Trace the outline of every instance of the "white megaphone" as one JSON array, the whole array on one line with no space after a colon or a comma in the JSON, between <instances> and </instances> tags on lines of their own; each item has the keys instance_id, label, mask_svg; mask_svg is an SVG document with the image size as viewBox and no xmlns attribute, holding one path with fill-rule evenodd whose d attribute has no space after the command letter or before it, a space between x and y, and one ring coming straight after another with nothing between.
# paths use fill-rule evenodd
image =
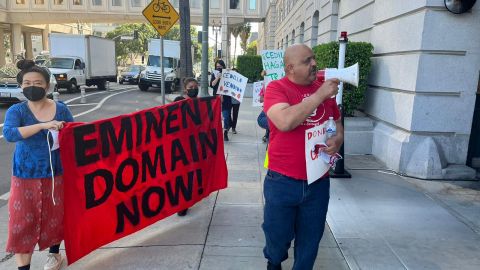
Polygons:
<instances>
[{"instance_id":1,"label":"white megaphone","mask_svg":"<svg viewBox=\"0 0 480 270\"><path fill-rule=\"evenodd\" d=\"M323 70L318 71L317 74L317 79L322 82L329 79L335 78L341 81L342 82L348 83L356 87L358 87L359 79L359 67L358 63L346 68L336 69L338 68L327 68Z\"/></svg>"}]
</instances>

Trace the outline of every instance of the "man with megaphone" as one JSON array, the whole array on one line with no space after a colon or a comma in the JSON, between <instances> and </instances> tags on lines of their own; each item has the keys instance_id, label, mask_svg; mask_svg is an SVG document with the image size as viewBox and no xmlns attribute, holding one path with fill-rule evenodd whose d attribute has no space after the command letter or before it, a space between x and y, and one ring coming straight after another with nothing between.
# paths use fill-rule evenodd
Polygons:
<instances>
[{"instance_id":1,"label":"man with megaphone","mask_svg":"<svg viewBox=\"0 0 480 270\"><path fill-rule=\"evenodd\" d=\"M336 135L326 141L327 146L323 151L330 155L337 153L343 143L344 136L340 113L334 97L338 93L339 78L333 78L329 79L324 77L317 79L317 67L314 55L310 48L302 44L296 44L287 48L284 55L285 70L286 76L269 84L265 92L264 110L269 118L270 140L268 151L269 160L268 171L264 183L264 191L265 201L263 230L266 238L266 245L264 249L264 254L268 261L267 269L281 269L281 263L287 259L291 242L295 237L295 256L293 269L307 270L312 269L317 255L319 243L323 234L328 206L330 182L328 173L308 186L307 181L305 150L305 130L322 124L331 117L335 118L337 128Z\"/></svg>"}]
</instances>

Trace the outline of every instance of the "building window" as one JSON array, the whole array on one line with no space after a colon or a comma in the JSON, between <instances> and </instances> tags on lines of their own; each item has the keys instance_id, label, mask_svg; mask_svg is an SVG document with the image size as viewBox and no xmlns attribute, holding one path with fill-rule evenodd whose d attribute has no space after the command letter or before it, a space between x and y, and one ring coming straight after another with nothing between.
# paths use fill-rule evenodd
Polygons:
<instances>
[{"instance_id":1,"label":"building window","mask_svg":"<svg viewBox=\"0 0 480 270\"><path fill-rule=\"evenodd\" d=\"M44 0L36 0L34 1L35 5L44 5Z\"/></svg>"},{"instance_id":2,"label":"building window","mask_svg":"<svg viewBox=\"0 0 480 270\"><path fill-rule=\"evenodd\" d=\"M112 0L112 6L114 6L118 7L122 6L122 0Z\"/></svg>"},{"instance_id":3,"label":"building window","mask_svg":"<svg viewBox=\"0 0 480 270\"><path fill-rule=\"evenodd\" d=\"M92 0L92 5L95 6L102 6L102 0Z\"/></svg>"},{"instance_id":4,"label":"building window","mask_svg":"<svg viewBox=\"0 0 480 270\"><path fill-rule=\"evenodd\" d=\"M16 0L16 4L19 5L25 5L25 0Z\"/></svg>"},{"instance_id":5,"label":"building window","mask_svg":"<svg viewBox=\"0 0 480 270\"><path fill-rule=\"evenodd\" d=\"M304 41L304 31L305 25L303 21L300 26L299 41L299 43L303 43Z\"/></svg>"},{"instance_id":6,"label":"building window","mask_svg":"<svg viewBox=\"0 0 480 270\"><path fill-rule=\"evenodd\" d=\"M54 0L54 5L63 5L63 0Z\"/></svg>"},{"instance_id":7,"label":"building window","mask_svg":"<svg viewBox=\"0 0 480 270\"><path fill-rule=\"evenodd\" d=\"M292 45L295 44L295 30L293 30L292 33L291 43Z\"/></svg>"},{"instance_id":8,"label":"building window","mask_svg":"<svg viewBox=\"0 0 480 270\"><path fill-rule=\"evenodd\" d=\"M289 45L289 36L287 35L285 39L285 47L286 49Z\"/></svg>"},{"instance_id":9,"label":"building window","mask_svg":"<svg viewBox=\"0 0 480 270\"><path fill-rule=\"evenodd\" d=\"M73 0L73 5L83 5L83 0Z\"/></svg>"},{"instance_id":10,"label":"building window","mask_svg":"<svg viewBox=\"0 0 480 270\"><path fill-rule=\"evenodd\" d=\"M142 5L142 0L131 0L131 6L134 7L141 7Z\"/></svg>"},{"instance_id":11,"label":"building window","mask_svg":"<svg viewBox=\"0 0 480 270\"><path fill-rule=\"evenodd\" d=\"M255 0L249 0L249 10L256 10L257 6L257 1Z\"/></svg>"},{"instance_id":12,"label":"building window","mask_svg":"<svg viewBox=\"0 0 480 270\"><path fill-rule=\"evenodd\" d=\"M239 9L240 7L240 0L230 0L230 9Z\"/></svg>"},{"instance_id":13,"label":"building window","mask_svg":"<svg viewBox=\"0 0 480 270\"><path fill-rule=\"evenodd\" d=\"M220 7L220 0L210 0L210 8L215 9L219 9Z\"/></svg>"},{"instance_id":14,"label":"building window","mask_svg":"<svg viewBox=\"0 0 480 270\"><path fill-rule=\"evenodd\" d=\"M312 21L312 25L311 30L312 28L311 35L311 46L312 48L317 45L318 33L319 16L319 12L317 11L316 11L313 16Z\"/></svg>"}]
</instances>

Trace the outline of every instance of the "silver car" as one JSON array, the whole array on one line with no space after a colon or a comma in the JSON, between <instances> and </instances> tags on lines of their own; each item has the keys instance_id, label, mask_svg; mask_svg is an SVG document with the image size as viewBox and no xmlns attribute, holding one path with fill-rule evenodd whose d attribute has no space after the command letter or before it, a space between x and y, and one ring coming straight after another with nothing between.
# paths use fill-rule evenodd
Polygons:
<instances>
[{"instance_id":1,"label":"silver car","mask_svg":"<svg viewBox=\"0 0 480 270\"><path fill-rule=\"evenodd\" d=\"M23 95L23 91L19 84L17 83L16 76L0 71L0 103L15 103L27 100L25 96ZM53 96L53 92L58 92L57 86L57 82L55 78L51 72L46 68L46 69L50 75L50 86L47 92L47 96L51 99Z\"/></svg>"}]
</instances>

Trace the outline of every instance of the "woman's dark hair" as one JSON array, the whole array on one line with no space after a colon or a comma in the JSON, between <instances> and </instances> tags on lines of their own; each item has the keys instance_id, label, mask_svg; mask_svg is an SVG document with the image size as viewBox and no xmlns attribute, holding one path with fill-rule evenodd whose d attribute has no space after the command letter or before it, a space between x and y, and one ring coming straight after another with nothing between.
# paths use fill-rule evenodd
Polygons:
<instances>
[{"instance_id":1,"label":"woman's dark hair","mask_svg":"<svg viewBox=\"0 0 480 270\"><path fill-rule=\"evenodd\" d=\"M46 69L46 68L41 67L37 66L33 60L19 60L16 65L19 70L20 68L20 72L18 73L16 78L18 83L21 84L23 83L23 78L25 74L32 72L40 73L44 78L48 85L50 82L50 75Z\"/></svg>"},{"instance_id":2,"label":"woman's dark hair","mask_svg":"<svg viewBox=\"0 0 480 270\"><path fill-rule=\"evenodd\" d=\"M186 88L186 87L189 83L194 82L198 84L198 82L195 78L189 77L188 77L184 79L183 82L184 88Z\"/></svg>"},{"instance_id":3,"label":"woman's dark hair","mask_svg":"<svg viewBox=\"0 0 480 270\"><path fill-rule=\"evenodd\" d=\"M217 64L220 64L225 70L226 66L226 65L224 61L220 59L216 61L215 64L215 68Z\"/></svg>"}]
</instances>

